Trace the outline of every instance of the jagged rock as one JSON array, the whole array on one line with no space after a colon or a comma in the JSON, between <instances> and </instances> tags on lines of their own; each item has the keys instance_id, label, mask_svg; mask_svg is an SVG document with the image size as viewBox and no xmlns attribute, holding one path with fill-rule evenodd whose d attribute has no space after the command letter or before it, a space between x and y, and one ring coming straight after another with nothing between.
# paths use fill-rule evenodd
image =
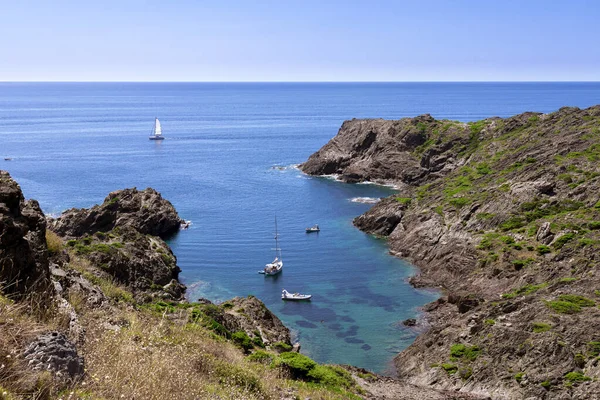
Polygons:
<instances>
[{"instance_id":1,"label":"jagged rock","mask_svg":"<svg viewBox=\"0 0 600 400\"><path fill-rule=\"evenodd\" d=\"M229 331L233 332L242 330L246 332L251 338L256 336L257 331L260 335L262 340L265 345L269 345L278 342L282 342L292 346L289 329L282 323L280 319L269 310L261 301L251 296L246 298L237 297L227 302L233 306L225 308L225 315L222 323Z\"/></svg>"},{"instance_id":2,"label":"jagged rock","mask_svg":"<svg viewBox=\"0 0 600 400\"><path fill-rule=\"evenodd\" d=\"M554 239L554 235L551 231L550 223L548 222L544 222L540 227L537 232L536 236L536 240L537 240L542 243L547 245L551 243Z\"/></svg>"},{"instance_id":3,"label":"jagged rock","mask_svg":"<svg viewBox=\"0 0 600 400\"><path fill-rule=\"evenodd\" d=\"M88 259L91 263L99 268L99 274L107 275L119 283L128 287L135 293L140 294L139 301L149 300L153 297L157 297L175 300L184 299L185 286L177 281L180 269L177 265L177 259L168 245L161 238L143 234L128 226L115 229L107 233L97 234L67 242L79 255ZM142 296L143 292L150 296Z\"/></svg>"},{"instance_id":4,"label":"jagged rock","mask_svg":"<svg viewBox=\"0 0 600 400\"><path fill-rule=\"evenodd\" d=\"M109 194L101 205L97 205L89 209L70 209L54 220L50 220L50 226L53 231L62 236L71 237L79 237L97 232L108 232L117 227L131 227L143 234L165 237L175 233L179 228L182 221L172 204L163 198L160 193L151 188L140 191L134 188L116 191Z\"/></svg>"},{"instance_id":5,"label":"jagged rock","mask_svg":"<svg viewBox=\"0 0 600 400\"><path fill-rule=\"evenodd\" d=\"M23 354L23 356L31 369L41 371L47 370L52 372L66 380L73 380L82 376L84 372L84 359L78 355L77 350L74 344L70 342L68 338L61 333L57 332L50 332L39 336L33 342L28 345Z\"/></svg>"},{"instance_id":6,"label":"jagged rock","mask_svg":"<svg viewBox=\"0 0 600 400\"><path fill-rule=\"evenodd\" d=\"M412 318L410 318L405 320L401 323L406 326L415 326L416 324L416 319Z\"/></svg>"},{"instance_id":7,"label":"jagged rock","mask_svg":"<svg viewBox=\"0 0 600 400\"><path fill-rule=\"evenodd\" d=\"M467 124L419 117L397 121L371 120L345 121L336 137L300 166L308 174L339 174L343 180L366 180L401 184L401 192L377 203L368 211L353 221L364 232L387 236L390 253L414 262L421 270L409 280L412 285L439 287L452 295L448 298L456 307L434 302L423 307L425 323L432 327L395 358L397 373L404 381L424 387L455 390L471 395L502 399L543 398L593 398L600 386L595 380L565 390L565 375L583 365L582 373L594 379L598 377L597 367L575 355L587 354L586 344L596 341L600 324L595 307L583 307L573 314L558 313L550 302L565 294L575 294L596 301L596 291L600 284L598 276L592 272L600 260L597 243L600 238L597 221L600 166L598 162L600 143L596 130L600 121L600 105L586 109L564 108L551 114L525 113L508 118L492 118ZM458 344L481 349L480 355L466 367L465 360L455 357L456 373L451 373L439 364L449 359L452 346ZM518 371L527 373L519 384L514 377ZM549 250L539 246L554 244ZM553 385L549 391L541 383Z\"/></svg>"},{"instance_id":8,"label":"jagged rock","mask_svg":"<svg viewBox=\"0 0 600 400\"><path fill-rule=\"evenodd\" d=\"M198 298L196 302L200 304L209 305L214 304L211 301L205 298Z\"/></svg>"},{"instance_id":9,"label":"jagged rock","mask_svg":"<svg viewBox=\"0 0 600 400\"><path fill-rule=\"evenodd\" d=\"M20 295L35 291L38 296L48 299L54 290L49 278L48 254L45 236L46 230L46 221L37 201L33 200L25 201L20 187L10 176L7 171L0 171L0 289L8 294Z\"/></svg>"}]
</instances>

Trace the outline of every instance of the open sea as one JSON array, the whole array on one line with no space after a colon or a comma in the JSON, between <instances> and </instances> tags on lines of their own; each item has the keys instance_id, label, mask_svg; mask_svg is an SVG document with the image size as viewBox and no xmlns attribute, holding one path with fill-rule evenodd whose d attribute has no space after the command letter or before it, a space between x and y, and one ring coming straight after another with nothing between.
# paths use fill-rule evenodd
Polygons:
<instances>
[{"instance_id":1,"label":"open sea","mask_svg":"<svg viewBox=\"0 0 600 400\"><path fill-rule=\"evenodd\" d=\"M70 207L88 207L101 202L109 192L128 187L153 187L174 204L182 218L193 221L191 227L169 241L181 267L181 279L188 287L189 300L204 297L219 303L235 296L256 295L284 322L302 344L302 352L317 361L357 365L381 373L392 373L391 362L395 354L412 343L416 334L401 325L403 319L416 317L420 306L437 298L437 292L413 289L405 280L416 271L413 266L389 255L385 243L353 228L352 220L371 206L351 200L361 197L379 198L394 193L390 188L367 184L342 184L331 179L307 177L295 168L334 136L344 120L354 118L404 118L429 113L436 118L469 121L495 116L505 117L527 111L551 112L563 106L587 107L600 102L600 83L0 83L0 169L7 170L20 184L26 197L37 199L46 213L56 215ZM277 277L266 277L256 273L274 258L274 218L277 218L285 270ZM310 303L282 302L281 289L314 295ZM166 141L148 141L156 115L161 121ZM319 223L320 234L306 234L304 228Z\"/></svg>"}]
</instances>

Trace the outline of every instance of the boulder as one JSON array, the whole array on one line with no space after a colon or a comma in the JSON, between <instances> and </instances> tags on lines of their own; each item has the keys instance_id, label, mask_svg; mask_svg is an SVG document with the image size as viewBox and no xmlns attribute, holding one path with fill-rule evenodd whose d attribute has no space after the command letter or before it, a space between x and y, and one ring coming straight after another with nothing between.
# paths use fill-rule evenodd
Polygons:
<instances>
[{"instance_id":1,"label":"boulder","mask_svg":"<svg viewBox=\"0 0 600 400\"><path fill-rule=\"evenodd\" d=\"M117 227L132 227L140 233L163 237L167 237L178 230L182 221L172 204L167 200L163 199L160 193L150 187L140 192L134 188L116 191L109 194L101 205L96 205L89 209L78 209L74 208L66 211L58 218L50 221L51 229L59 235L67 237L78 237L97 232L108 232Z\"/></svg>"},{"instance_id":2,"label":"boulder","mask_svg":"<svg viewBox=\"0 0 600 400\"><path fill-rule=\"evenodd\" d=\"M32 370L41 371L52 371L56 376L61 377L65 380L74 380L80 377L84 374L84 359L80 357L74 344L65 336L61 333L57 332L51 332L40 335L28 345L23 354L23 356Z\"/></svg>"}]
</instances>

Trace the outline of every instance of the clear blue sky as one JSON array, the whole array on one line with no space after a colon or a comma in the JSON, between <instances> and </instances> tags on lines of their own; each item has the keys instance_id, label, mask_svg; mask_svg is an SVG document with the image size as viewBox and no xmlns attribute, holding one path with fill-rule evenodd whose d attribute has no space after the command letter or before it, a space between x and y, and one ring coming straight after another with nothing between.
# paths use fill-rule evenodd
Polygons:
<instances>
[{"instance_id":1,"label":"clear blue sky","mask_svg":"<svg viewBox=\"0 0 600 400\"><path fill-rule=\"evenodd\" d=\"M323 0L279 1L123 0L70 1L64 0L0 0L0 81L491 81L571 81L600 80L600 1L570 0L463 0L381 1Z\"/></svg>"}]
</instances>

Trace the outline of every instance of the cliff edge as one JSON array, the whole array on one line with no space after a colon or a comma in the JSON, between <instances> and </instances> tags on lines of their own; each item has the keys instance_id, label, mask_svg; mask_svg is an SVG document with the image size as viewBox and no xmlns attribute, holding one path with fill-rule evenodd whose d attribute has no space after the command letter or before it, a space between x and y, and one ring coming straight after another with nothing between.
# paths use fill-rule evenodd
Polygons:
<instances>
[{"instance_id":1,"label":"cliff edge","mask_svg":"<svg viewBox=\"0 0 600 400\"><path fill-rule=\"evenodd\" d=\"M598 266L600 243L600 105L583 110L565 107L551 114L527 113L504 119L496 117L469 123L435 119L428 115L394 121L374 120L345 121L337 136L299 167L309 175L334 174L346 182L372 181L395 184L399 189L398 194L382 200L353 221L359 229L387 238L391 254L411 260L421 272L410 280L416 286L440 287L445 295L423 308L431 328L395 358L399 378L422 387L448 389L501 399L544 398L592 398L598 390L600 342L600 300Z\"/></svg>"}]
</instances>

